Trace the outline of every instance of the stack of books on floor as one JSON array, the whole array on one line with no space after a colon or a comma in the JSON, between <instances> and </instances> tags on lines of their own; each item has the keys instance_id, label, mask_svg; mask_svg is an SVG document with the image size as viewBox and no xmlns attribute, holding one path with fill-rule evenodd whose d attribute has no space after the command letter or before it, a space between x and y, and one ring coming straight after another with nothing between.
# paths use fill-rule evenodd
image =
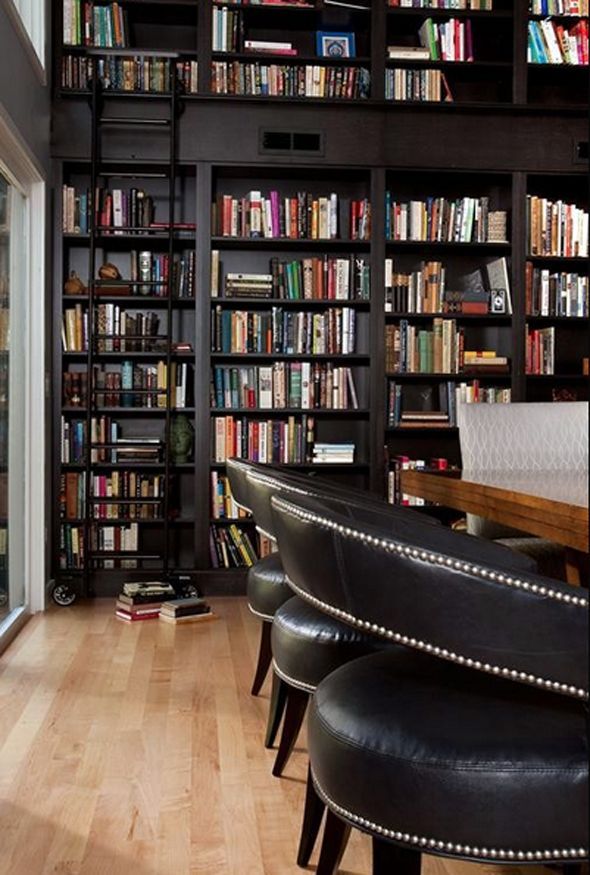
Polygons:
<instances>
[{"instance_id":1,"label":"stack of books on floor","mask_svg":"<svg viewBox=\"0 0 590 875\"><path fill-rule=\"evenodd\" d=\"M354 443L320 443L316 442L313 447L313 464L348 464L354 462L354 455L355 447Z\"/></svg>"},{"instance_id":2,"label":"stack of books on floor","mask_svg":"<svg viewBox=\"0 0 590 875\"><path fill-rule=\"evenodd\" d=\"M151 581L142 583L130 582L124 583L122 591L117 598L115 614L119 619L129 622L158 618L161 606L167 599L173 598L176 594L174 588L169 584L158 581Z\"/></svg>"},{"instance_id":3,"label":"stack of books on floor","mask_svg":"<svg viewBox=\"0 0 590 875\"><path fill-rule=\"evenodd\" d=\"M209 620L217 618L203 597L192 597L194 598L174 599L163 602L160 607L159 612L159 618L167 623L180 624Z\"/></svg>"}]
</instances>

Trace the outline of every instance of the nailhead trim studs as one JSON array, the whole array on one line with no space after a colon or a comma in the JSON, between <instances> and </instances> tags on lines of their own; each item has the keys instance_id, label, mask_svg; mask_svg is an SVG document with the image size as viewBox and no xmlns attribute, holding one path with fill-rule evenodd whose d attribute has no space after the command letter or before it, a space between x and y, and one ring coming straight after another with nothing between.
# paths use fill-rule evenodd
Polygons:
<instances>
[{"instance_id":1,"label":"nailhead trim studs","mask_svg":"<svg viewBox=\"0 0 590 875\"><path fill-rule=\"evenodd\" d=\"M327 613L369 632L461 665L498 676L526 683L583 699L588 699L588 692L581 688L544 678L525 672L472 659L444 648L399 633L378 624L363 620L324 602L299 587L287 575L287 582L298 595ZM506 577L471 564L453 560L440 554L417 550L393 541L375 537L335 523L328 519L300 509L283 499L274 499L279 507L291 516L315 524L374 547L409 558L418 558L429 563L450 566L477 576L485 576L518 588L526 582ZM543 590L548 596L552 591L529 583L528 588L533 592ZM584 599L567 596L573 604L585 605Z\"/></svg>"},{"instance_id":2,"label":"nailhead trim studs","mask_svg":"<svg viewBox=\"0 0 590 875\"><path fill-rule=\"evenodd\" d=\"M394 841L413 846L417 849L429 853L442 853L480 859L533 862L538 861L585 860L588 856L588 848L578 848L526 851L471 846L466 844L444 841L390 829L360 816L337 804L322 788L312 770L312 780L318 794L329 808L339 815L361 828Z\"/></svg>"}]
</instances>

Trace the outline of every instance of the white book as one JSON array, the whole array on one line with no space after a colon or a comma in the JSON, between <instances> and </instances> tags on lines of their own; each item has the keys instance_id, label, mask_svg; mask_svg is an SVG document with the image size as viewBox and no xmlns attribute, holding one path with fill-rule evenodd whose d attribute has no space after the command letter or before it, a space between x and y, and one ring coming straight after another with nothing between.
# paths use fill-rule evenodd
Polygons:
<instances>
[{"instance_id":1,"label":"white book","mask_svg":"<svg viewBox=\"0 0 590 875\"><path fill-rule=\"evenodd\" d=\"M272 409L273 405L273 373L272 366L260 366L258 379L259 385L259 407L265 409Z\"/></svg>"},{"instance_id":2,"label":"white book","mask_svg":"<svg viewBox=\"0 0 590 875\"><path fill-rule=\"evenodd\" d=\"M329 235L330 239L337 239L338 233L338 197L337 193L331 193L330 198L330 202L329 219L330 223L329 228Z\"/></svg>"},{"instance_id":3,"label":"white book","mask_svg":"<svg viewBox=\"0 0 590 875\"><path fill-rule=\"evenodd\" d=\"M311 362L307 361L301 362L301 409L311 409L311 391L312 387L311 382Z\"/></svg>"},{"instance_id":4,"label":"white book","mask_svg":"<svg viewBox=\"0 0 590 875\"><path fill-rule=\"evenodd\" d=\"M264 40L244 40L244 49L277 50L286 50L291 51L293 47L292 43L287 42Z\"/></svg>"},{"instance_id":5,"label":"white book","mask_svg":"<svg viewBox=\"0 0 590 875\"><path fill-rule=\"evenodd\" d=\"M560 64L564 63L564 59L551 20L544 20L540 22L544 37L549 50L550 57L549 59L551 63Z\"/></svg>"},{"instance_id":6,"label":"white book","mask_svg":"<svg viewBox=\"0 0 590 875\"><path fill-rule=\"evenodd\" d=\"M268 422L260 422L258 425L258 462L270 462L270 457L268 442Z\"/></svg>"},{"instance_id":7,"label":"white book","mask_svg":"<svg viewBox=\"0 0 590 875\"><path fill-rule=\"evenodd\" d=\"M335 295L336 299L348 300L350 297L350 262L348 259L338 258L336 262L336 278Z\"/></svg>"}]
</instances>

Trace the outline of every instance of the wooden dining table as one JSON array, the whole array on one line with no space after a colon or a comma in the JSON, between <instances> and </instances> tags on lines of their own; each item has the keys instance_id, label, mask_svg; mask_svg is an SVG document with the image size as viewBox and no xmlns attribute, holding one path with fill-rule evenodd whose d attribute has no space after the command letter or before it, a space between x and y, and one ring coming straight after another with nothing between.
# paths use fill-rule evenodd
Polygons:
<instances>
[{"instance_id":1,"label":"wooden dining table","mask_svg":"<svg viewBox=\"0 0 590 875\"><path fill-rule=\"evenodd\" d=\"M523 471L517 470L482 471L474 470L455 471L407 470L401 472L400 484L402 492L438 504L482 517L521 531L550 540L565 547L567 579L571 584L588 585L589 550L588 473L544 470Z\"/></svg>"}]
</instances>

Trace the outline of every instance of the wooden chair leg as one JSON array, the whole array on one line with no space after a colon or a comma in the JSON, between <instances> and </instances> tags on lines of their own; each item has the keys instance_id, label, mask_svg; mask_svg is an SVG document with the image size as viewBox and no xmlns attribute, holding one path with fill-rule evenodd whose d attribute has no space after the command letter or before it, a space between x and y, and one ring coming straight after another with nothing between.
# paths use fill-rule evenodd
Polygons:
<instances>
[{"instance_id":1,"label":"wooden chair leg","mask_svg":"<svg viewBox=\"0 0 590 875\"><path fill-rule=\"evenodd\" d=\"M268 672L271 662L272 657L271 646L271 635L272 623L269 621L262 621L257 666L251 690L252 695L257 696L263 684Z\"/></svg>"},{"instance_id":2,"label":"wooden chair leg","mask_svg":"<svg viewBox=\"0 0 590 875\"><path fill-rule=\"evenodd\" d=\"M303 820L297 858L297 865L304 868L308 865L317 837L321 824L325 808L324 804L316 793L311 776L311 771L309 767L308 768L306 795Z\"/></svg>"},{"instance_id":3,"label":"wooden chair leg","mask_svg":"<svg viewBox=\"0 0 590 875\"><path fill-rule=\"evenodd\" d=\"M349 838L351 826L339 818L328 809L321 850L316 875L333 875L337 872Z\"/></svg>"},{"instance_id":4,"label":"wooden chair leg","mask_svg":"<svg viewBox=\"0 0 590 875\"><path fill-rule=\"evenodd\" d=\"M372 875L409 875L420 875L421 859L420 852L395 845L381 838L373 837L372 843L373 853L373 862Z\"/></svg>"},{"instance_id":5,"label":"wooden chair leg","mask_svg":"<svg viewBox=\"0 0 590 875\"><path fill-rule=\"evenodd\" d=\"M273 672L272 679L272 686L269 710L265 740L265 748L272 748L274 744L278 730L285 708L288 690L287 686L275 672Z\"/></svg>"},{"instance_id":6,"label":"wooden chair leg","mask_svg":"<svg viewBox=\"0 0 590 875\"><path fill-rule=\"evenodd\" d=\"M277 777L281 776L283 770L290 756L301 727L309 699L309 693L287 685L287 698L284 721L276 759L271 773Z\"/></svg>"}]
</instances>

